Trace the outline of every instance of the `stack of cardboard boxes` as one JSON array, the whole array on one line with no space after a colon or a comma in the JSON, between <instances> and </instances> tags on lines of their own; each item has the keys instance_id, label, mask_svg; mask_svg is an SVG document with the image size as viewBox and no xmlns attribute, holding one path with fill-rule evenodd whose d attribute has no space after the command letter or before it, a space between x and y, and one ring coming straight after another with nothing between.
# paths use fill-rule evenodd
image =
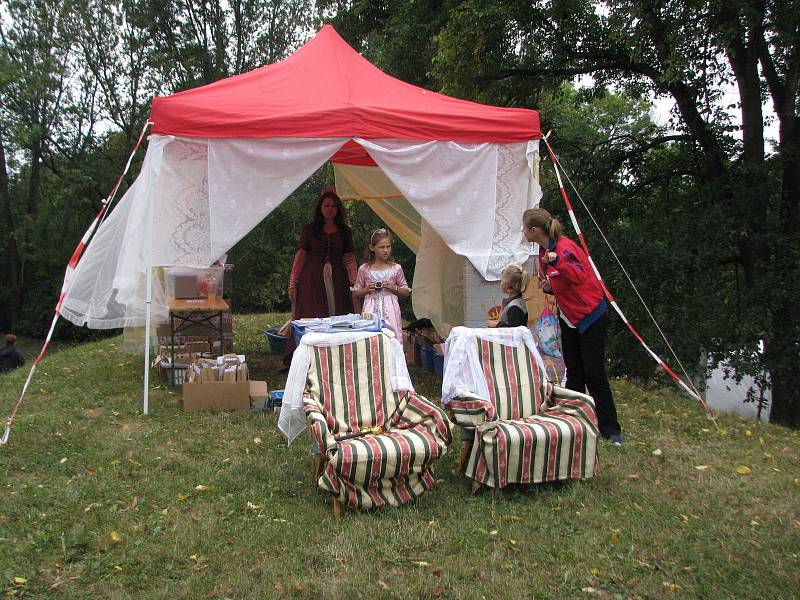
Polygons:
<instances>
[{"instance_id":1,"label":"stack of cardboard boxes","mask_svg":"<svg viewBox=\"0 0 800 600\"><path fill-rule=\"evenodd\" d=\"M252 403L263 405L268 395L267 382L250 380L245 355L226 354L213 359L198 358L188 366L183 384L183 405L185 411L208 410L249 410Z\"/></svg>"},{"instance_id":2,"label":"stack of cardboard boxes","mask_svg":"<svg viewBox=\"0 0 800 600\"><path fill-rule=\"evenodd\" d=\"M214 331L201 325L190 325L184 328L175 336L176 352L176 363L178 355L209 354L213 357L233 352L233 316L230 311L222 312L223 342L223 348L220 349L219 335ZM159 352L163 356L170 356L171 333L170 323L157 325L156 333L158 338Z\"/></svg>"}]
</instances>

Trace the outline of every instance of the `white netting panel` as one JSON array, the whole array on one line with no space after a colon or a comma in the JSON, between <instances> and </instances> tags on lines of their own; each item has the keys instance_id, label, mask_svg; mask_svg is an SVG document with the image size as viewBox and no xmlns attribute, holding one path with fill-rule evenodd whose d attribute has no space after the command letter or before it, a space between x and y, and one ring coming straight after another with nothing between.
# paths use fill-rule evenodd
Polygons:
<instances>
[{"instance_id":1,"label":"white netting panel","mask_svg":"<svg viewBox=\"0 0 800 600\"><path fill-rule=\"evenodd\" d=\"M113 328L143 325L145 318L147 265L206 267L232 247L320 167L348 140L344 139L186 139L152 135L140 176L95 234L77 268L65 296L61 314L74 323L95 328ZM498 279L500 270L511 262L523 262L529 249L523 244L519 228L522 211L539 201L535 144L461 144L443 141L423 142L358 140L368 151L392 184L392 196L399 191L452 251L467 257L486 279ZM152 312L156 321L165 319L168 313L158 268L154 270ZM153 240L152 251L145 246L148 239Z\"/></svg>"}]
</instances>

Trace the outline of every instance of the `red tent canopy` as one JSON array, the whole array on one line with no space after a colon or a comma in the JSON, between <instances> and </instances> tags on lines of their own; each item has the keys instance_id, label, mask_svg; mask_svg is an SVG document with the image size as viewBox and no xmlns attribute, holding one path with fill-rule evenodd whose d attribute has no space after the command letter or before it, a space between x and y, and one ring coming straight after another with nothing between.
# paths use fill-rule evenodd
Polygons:
<instances>
[{"instance_id":1,"label":"red tent canopy","mask_svg":"<svg viewBox=\"0 0 800 600\"><path fill-rule=\"evenodd\" d=\"M154 99L151 117L153 134L193 137L232 138L338 138L445 140L464 142L521 142L541 137L538 112L528 109L492 107L449 97L403 82L384 73L352 49L330 25L326 25L315 37L283 61L269 65L201 87ZM358 144L348 143L333 160L355 164L374 164Z\"/></svg>"}]
</instances>

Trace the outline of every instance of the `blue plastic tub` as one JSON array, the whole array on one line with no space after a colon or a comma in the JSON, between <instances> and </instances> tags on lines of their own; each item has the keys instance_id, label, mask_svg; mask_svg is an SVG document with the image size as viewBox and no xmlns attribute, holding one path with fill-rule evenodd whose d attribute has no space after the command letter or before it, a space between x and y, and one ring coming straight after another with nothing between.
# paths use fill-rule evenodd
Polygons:
<instances>
[{"instance_id":1,"label":"blue plastic tub","mask_svg":"<svg viewBox=\"0 0 800 600\"><path fill-rule=\"evenodd\" d=\"M432 346L424 345L420 345L420 352L421 364L424 369L430 372L434 372L435 369L434 364L434 358L436 354Z\"/></svg>"},{"instance_id":2,"label":"blue plastic tub","mask_svg":"<svg viewBox=\"0 0 800 600\"><path fill-rule=\"evenodd\" d=\"M271 352L283 355L286 346L287 338L284 336L277 334L277 326L263 331L267 336Z\"/></svg>"},{"instance_id":3,"label":"blue plastic tub","mask_svg":"<svg viewBox=\"0 0 800 600\"><path fill-rule=\"evenodd\" d=\"M434 372L441 378L443 377L444 361L444 356L440 356L439 354L434 351L433 363L434 365Z\"/></svg>"}]
</instances>

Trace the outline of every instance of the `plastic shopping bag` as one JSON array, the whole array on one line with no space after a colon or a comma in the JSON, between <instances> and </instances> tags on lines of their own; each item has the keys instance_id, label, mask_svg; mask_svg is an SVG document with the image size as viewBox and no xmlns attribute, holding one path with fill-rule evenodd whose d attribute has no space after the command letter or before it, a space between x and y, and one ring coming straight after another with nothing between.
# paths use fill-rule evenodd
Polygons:
<instances>
[{"instance_id":1,"label":"plastic shopping bag","mask_svg":"<svg viewBox=\"0 0 800 600\"><path fill-rule=\"evenodd\" d=\"M545 308L540 315L536 322L535 327L540 347L543 353L554 358L561 358L560 343L560 335L558 319L554 313L549 308Z\"/></svg>"}]
</instances>

